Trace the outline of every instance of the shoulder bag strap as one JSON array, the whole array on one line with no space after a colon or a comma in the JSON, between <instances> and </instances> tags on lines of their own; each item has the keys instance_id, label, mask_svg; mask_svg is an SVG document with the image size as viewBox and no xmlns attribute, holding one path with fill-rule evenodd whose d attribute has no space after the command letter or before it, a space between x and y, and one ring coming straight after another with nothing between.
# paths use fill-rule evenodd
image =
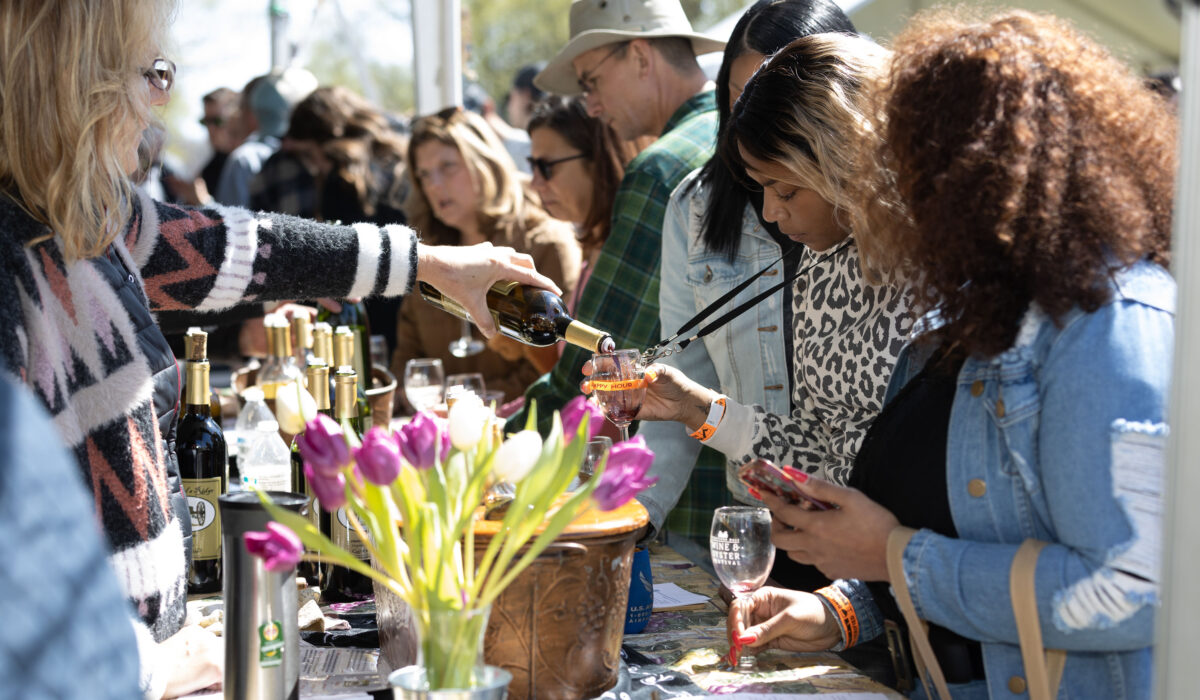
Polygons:
<instances>
[{"instance_id":1,"label":"shoulder bag strap","mask_svg":"<svg viewBox=\"0 0 1200 700\"><path fill-rule=\"evenodd\" d=\"M1031 700L1051 700L1057 696L1067 653L1063 650L1046 650L1043 657L1043 645L1035 592L1035 573L1037 560L1046 543L1038 540L1028 539L1023 542L1014 559L1010 573L1010 588L1025 674Z\"/></svg>"},{"instance_id":2,"label":"shoulder bag strap","mask_svg":"<svg viewBox=\"0 0 1200 700\"><path fill-rule=\"evenodd\" d=\"M917 616L903 570L903 551L915 533L914 529L899 526L890 531L887 543L887 566L891 585L894 591L901 611L908 626L914 660L919 675L927 696L931 698L936 697L930 690L931 682L937 691L937 697L943 700L952 700L942 671L930 644L927 624Z\"/></svg>"}]
</instances>

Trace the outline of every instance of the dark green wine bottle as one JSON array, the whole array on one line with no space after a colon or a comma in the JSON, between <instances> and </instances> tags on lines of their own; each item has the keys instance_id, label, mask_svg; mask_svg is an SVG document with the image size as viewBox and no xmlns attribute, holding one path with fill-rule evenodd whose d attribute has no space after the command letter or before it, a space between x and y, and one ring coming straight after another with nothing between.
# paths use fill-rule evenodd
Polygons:
<instances>
[{"instance_id":1,"label":"dark green wine bottle","mask_svg":"<svg viewBox=\"0 0 1200 700\"><path fill-rule=\"evenodd\" d=\"M343 301L341 311L334 313L323 307L319 309L316 320L327 323L336 330L340 326L346 326L354 335L354 359L352 364L364 388L369 388L371 363L370 357L370 330L366 308L363 302L351 303ZM331 367L335 368L340 365L336 363Z\"/></svg>"},{"instance_id":2,"label":"dark green wine bottle","mask_svg":"<svg viewBox=\"0 0 1200 700\"><path fill-rule=\"evenodd\" d=\"M334 371L347 366L353 368L358 378L356 385L356 408L362 424L362 433L370 429L373 423L368 403L365 396L365 387L369 385L369 375L362 375L357 366L356 339L351 330L341 325L333 333Z\"/></svg>"},{"instance_id":3,"label":"dark green wine bottle","mask_svg":"<svg viewBox=\"0 0 1200 700\"><path fill-rule=\"evenodd\" d=\"M323 511L315 497L304 472L303 463L298 444L298 434L291 445L292 492L302 494L308 497L307 516L313 526L328 534L327 529L322 527L323 515L326 520L329 515ZM306 378L308 389L315 400L318 412L332 417L329 395L329 369L323 360L315 359L306 368ZM308 581L310 586L322 588L321 565L317 562L301 560L298 565L297 573ZM306 546L305 554L320 554L318 550Z\"/></svg>"},{"instance_id":4,"label":"dark green wine bottle","mask_svg":"<svg viewBox=\"0 0 1200 700\"><path fill-rule=\"evenodd\" d=\"M218 497L226 491L227 479L226 444L222 431L211 415L209 379L210 368L206 356L206 332L191 328L186 337L186 368L187 380L184 410L177 424L176 452L192 525L193 560L188 577L188 593L216 593L221 591L221 527Z\"/></svg>"},{"instance_id":5,"label":"dark green wine bottle","mask_svg":"<svg viewBox=\"0 0 1200 700\"><path fill-rule=\"evenodd\" d=\"M326 565L325 576L326 584L322 591L323 600L334 602L362 600L374 595L371 579L357 572L335 565ZM343 366L336 369L335 378L334 416L340 422L348 422L361 439L363 428L362 422L357 410L357 376L350 366ZM344 506L333 513L326 513L322 508L322 515L327 518L330 539L333 543L369 565L369 553L348 519L348 506Z\"/></svg>"}]
</instances>

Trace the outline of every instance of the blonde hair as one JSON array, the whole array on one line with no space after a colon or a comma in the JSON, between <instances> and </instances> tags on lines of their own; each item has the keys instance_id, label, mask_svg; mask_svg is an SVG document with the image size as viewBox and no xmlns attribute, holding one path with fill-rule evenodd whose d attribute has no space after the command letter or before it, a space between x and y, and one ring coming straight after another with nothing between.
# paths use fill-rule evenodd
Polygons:
<instances>
[{"instance_id":1,"label":"blonde hair","mask_svg":"<svg viewBox=\"0 0 1200 700\"><path fill-rule=\"evenodd\" d=\"M459 243L461 237L458 231L441 222L434 216L421 182L416 174L415 155L417 148L423 144L435 141L456 148L461 155L479 195L478 216L480 229L486 236L499 229L511 232L519 227L529 228L547 218L526 187L526 179L517 169L500 139L482 117L456 106L414 121L407 149L408 173L411 185L405 209L411 225L430 239L445 244Z\"/></svg>"},{"instance_id":2,"label":"blonde hair","mask_svg":"<svg viewBox=\"0 0 1200 700\"><path fill-rule=\"evenodd\" d=\"M738 147L757 159L780 164L794 174L798 182L832 204L852 232L859 232L863 226L866 204L871 199L897 200L895 193L885 188L864 192L863 183L878 136L874 96L886 77L891 53L866 38L840 33L824 33L799 38L770 57L757 71L734 107L730 126L722 136L721 153L738 173L746 169Z\"/></svg>"},{"instance_id":3,"label":"blonde hair","mask_svg":"<svg viewBox=\"0 0 1200 700\"><path fill-rule=\"evenodd\" d=\"M149 101L137 95L136 90L149 89L139 77L163 43L174 6L172 0L40 0L36 2L3 2L0 10L0 190L53 232L60 240L67 261L98 256L119 235L129 215L132 185L121 164L122 153L137 144L127 141L138 125L152 122Z\"/></svg>"}]
</instances>

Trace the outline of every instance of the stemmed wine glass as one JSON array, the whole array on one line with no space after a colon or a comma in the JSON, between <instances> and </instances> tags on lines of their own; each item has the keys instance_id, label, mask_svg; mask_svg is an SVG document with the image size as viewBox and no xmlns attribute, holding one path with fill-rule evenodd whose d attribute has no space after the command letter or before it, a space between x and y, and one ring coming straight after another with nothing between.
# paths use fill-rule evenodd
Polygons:
<instances>
[{"instance_id":1,"label":"stemmed wine glass","mask_svg":"<svg viewBox=\"0 0 1200 700\"><path fill-rule=\"evenodd\" d=\"M629 440L629 426L642 407L646 392L645 369L640 351L633 349L623 349L608 353L593 354L593 372L590 379L590 387L606 417L619 428L623 441Z\"/></svg>"},{"instance_id":2,"label":"stemmed wine glass","mask_svg":"<svg viewBox=\"0 0 1200 700\"><path fill-rule=\"evenodd\" d=\"M473 337L471 322L465 319L460 322L462 327L460 337L450 342L448 349L452 355L459 358L463 358L473 356L482 352L485 346L482 341Z\"/></svg>"},{"instance_id":3,"label":"stemmed wine glass","mask_svg":"<svg viewBox=\"0 0 1200 700\"><path fill-rule=\"evenodd\" d=\"M736 599L748 596L765 582L771 570L775 555L775 547L771 541L771 514L767 508L743 506L732 506L715 509L710 532L710 551L715 571L720 580L733 594ZM757 671L757 663L754 653L742 652L735 669L739 673L751 673Z\"/></svg>"},{"instance_id":4,"label":"stemmed wine glass","mask_svg":"<svg viewBox=\"0 0 1200 700\"><path fill-rule=\"evenodd\" d=\"M417 358L406 361L403 380L406 398L415 412L429 409L442 402L444 387L444 372L442 361L436 358Z\"/></svg>"}]
</instances>

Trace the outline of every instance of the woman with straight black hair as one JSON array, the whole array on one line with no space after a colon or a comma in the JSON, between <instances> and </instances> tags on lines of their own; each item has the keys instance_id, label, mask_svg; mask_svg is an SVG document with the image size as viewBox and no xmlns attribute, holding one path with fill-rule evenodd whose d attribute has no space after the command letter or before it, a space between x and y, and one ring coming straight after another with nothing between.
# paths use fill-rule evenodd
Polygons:
<instances>
[{"instance_id":1,"label":"woman with straight black hair","mask_svg":"<svg viewBox=\"0 0 1200 700\"><path fill-rule=\"evenodd\" d=\"M732 288L797 246L761 216L763 191L752 188L740 165L732 165L716 154L706 165L688 175L672 195L664 221L660 297L660 322L665 337ZM703 386L716 387L742 404L763 406L769 413L789 415L792 377L791 288L789 284L749 312L680 354L663 360ZM638 498L649 510L653 526L702 540L707 538L713 506L735 501L751 505L759 503L736 478L735 464L691 438L680 424L672 422L643 422L639 431L656 454L657 484ZM717 79L718 135L729 129L732 106L763 59L801 36L822 33L856 33L853 25L833 0L759 0L743 14L729 37ZM740 293L726 308L731 308L764 291L795 269L799 250ZM701 483L713 482L708 476L723 474L726 488L708 487L701 498ZM668 524L666 518L679 503Z\"/></svg>"}]
</instances>

